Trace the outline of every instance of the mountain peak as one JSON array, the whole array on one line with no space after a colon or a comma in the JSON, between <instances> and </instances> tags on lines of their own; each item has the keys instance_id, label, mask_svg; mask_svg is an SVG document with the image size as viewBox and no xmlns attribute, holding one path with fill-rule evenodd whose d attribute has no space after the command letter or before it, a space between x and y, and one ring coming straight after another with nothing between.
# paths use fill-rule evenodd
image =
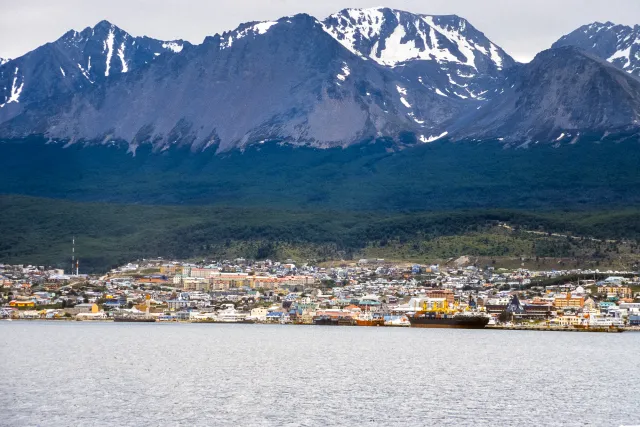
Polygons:
<instances>
[{"instance_id":1,"label":"mountain peak","mask_svg":"<svg viewBox=\"0 0 640 427\"><path fill-rule=\"evenodd\" d=\"M363 57L369 58L383 65L392 67L416 60L463 64L478 70L481 62L492 63L497 69L508 68L516 63L508 55L462 18L455 15L421 15L391 8L370 8L368 9L345 9L326 18L323 23L327 31L349 50Z\"/></svg>"},{"instance_id":2,"label":"mountain peak","mask_svg":"<svg viewBox=\"0 0 640 427\"><path fill-rule=\"evenodd\" d=\"M416 82L442 97L452 97L459 100L486 100L494 94L496 82L501 78L502 71L515 65L515 61L481 32L474 28L467 20L456 15L434 15L416 14L396 9L380 8L357 9L353 8L343 10L326 18L323 22L324 29L348 50L361 57L399 71L408 79Z\"/></svg>"},{"instance_id":3,"label":"mountain peak","mask_svg":"<svg viewBox=\"0 0 640 427\"><path fill-rule=\"evenodd\" d=\"M617 24L608 21L604 23L596 22L581 27L559 39L552 47L576 46L607 61L621 69L640 77L640 28L639 24L633 27Z\"/></svg>"},{"instance_id":4,"label":"mountain peak","mask_svg":"<svg viewBox=\"0 0 640 427\"><path fill-rule=\"evenodd\" d=\"M461 135L454 132L454 137L469 136L503 140L507 143L547 143L576 142L584 136L604 138L611 134L628 132L633 133L639 131L640 91L640 81L618 69L600 58L576 46L562 46L540 52L531 62L518 68L505 87L504 94L494 99L484 108L475 112L461 125L465 127Z\"/></svg>"},{"instance_id":5,"label":"mountain peak","mask_svg":"<svg viewBox=\"0 0 640 427\"><path fill-rule=\"evenodd\" d=\"M107 20L102 20L98 22L93 28L112 28L116 27L116 26Z\"/></svg>"},{"instance_id":6,"label":"mountain peak","mask_svg":"<svg viewBox=\"0 0 640 427\"><path fill-rule=\"evenodd\" d=\"M301 13L294 15L281 18L276 21L252 21L241 24L234 30L225 32L221 35L209 36L205 38L204 44L217 43L219 39L220 49L225 49L234 45L234 43L249 36L254 37L264 35L275 27L290 26L297 28L301 28L300 31L308 31L315 27L321 30L321 23L315 18L305 13Z\"/></svg>"},{"instance_id":7,"label":"mountain peak","mask_svg":"<svg viewBox=\"0 0 640 427\"><path fill-rule=\"evenodd\" d=\"M118 74L123 74L152 62L156 57L168 52L177 54L188 43L180 41L171 41L167 42L146 37L135 37L106 20L102 20L93 27L88 27L79 32L72 29L55 41L44 45L16 59L15 65L0 63L0 122L16 116L31 103L69 93L74 93Z\"/></svg>"}]
</instances>

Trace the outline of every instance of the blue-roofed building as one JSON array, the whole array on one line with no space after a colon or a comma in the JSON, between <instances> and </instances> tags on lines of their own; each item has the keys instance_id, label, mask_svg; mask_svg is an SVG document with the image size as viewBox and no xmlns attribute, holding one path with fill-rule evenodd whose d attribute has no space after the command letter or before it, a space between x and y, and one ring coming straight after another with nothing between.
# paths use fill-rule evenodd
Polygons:
<instances>
[{"instance_id":1,"label":"blue-roofed building","mask_svg":"<svg viewBox=\"0 0 640 427\"><path fill-rule=\"evenodd\" d=\"M276 311L271 311L273 312L269 312L266 316L266 321L269 322L280 322L286 314L284 312Z\"/></svg>"},{"instance_id":2,"label":"blue-roofed building","mask_svg":"<svg viewBox=\"0 0 640 427\"><path fill-rule=\"evenodd\" d=\"M127 300L125 296L120 296L117 298L110 298L106 300L103 304L104 309L105 308L121 308L126 306L127 304Z\"/></svg>"}]
</instances>

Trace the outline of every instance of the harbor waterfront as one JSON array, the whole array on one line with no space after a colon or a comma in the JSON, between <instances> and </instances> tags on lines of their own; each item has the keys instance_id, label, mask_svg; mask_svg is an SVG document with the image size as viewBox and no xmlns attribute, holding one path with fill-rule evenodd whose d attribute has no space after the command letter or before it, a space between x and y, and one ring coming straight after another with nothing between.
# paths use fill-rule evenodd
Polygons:
<instances>
[{"instance_id":1,"label":"harbor waterfront","mask_svg":"<svg viewBox=\"0 0 640 427\"><path fill-rule=\"evenodd\" d=\"M482 329L489 327L511 330L518 329L548 331L624 332L640 329L640 276L636 271L550 270L531 271L523 268L497 268L487 265L480 267L466 256L443 265L390 262L380 259L332 262L324 265L307 262L298 265L292 260L203 260L196 262L156 259L138 261L117 267L102 275L79 274L77 258L70 273L41 266L0 264L0 318L11 321L36 320L114 321L120 323L188 322L193 323L243 323L375 327L404 327Z\"/></svg>"},{"instance_id":2,"label":"harbor waterfront","mask_svg":"<svg viewBox=\"0 0 640 427\"><path fill-rule=\"evenodd\" d=\"M190 426L231 425L254 426L292 425L301 426L351 425L424 426L600 426L637 425L640 421L636 406L640 392L640 375L635 358L619 356L635 354L640 346L640 334L585 334L455 329L292 327L278 325L70 322L33 321L29 322L0 322L0 355L4 373L0 388L0 418L6 426L114 425L129 426L168 424Z\"/></svg>"}]
</instances>

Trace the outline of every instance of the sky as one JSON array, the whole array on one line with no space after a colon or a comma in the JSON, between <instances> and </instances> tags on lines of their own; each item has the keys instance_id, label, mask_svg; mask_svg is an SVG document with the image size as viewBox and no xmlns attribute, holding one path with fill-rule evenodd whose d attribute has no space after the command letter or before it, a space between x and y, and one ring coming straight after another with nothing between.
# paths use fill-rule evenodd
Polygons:
<instances>
[{"instance_id":1,"label":"sky","mask_svg":"<svg viewBox=\"0 0 640 427\"><path fill-rule=\"evenodd\" d=\"M135 36L145 35L159 39L184 39L196 44L201 43L205 36L233 29L242 22L271 20L303 12L321 19L344 8L389 7L424 14L456 14L465 18L518 61L527 62L542 50L549 48L554 41L582 25L596 21L633 25L640 24L640 0L386 0L386 2L362 0L111 0L107 1L81 0L0 0L2 12L0 16L0 58L15 58L47 42L55 40L70 29L80 30L105 19Z\"/></svg>"}]
</instances>

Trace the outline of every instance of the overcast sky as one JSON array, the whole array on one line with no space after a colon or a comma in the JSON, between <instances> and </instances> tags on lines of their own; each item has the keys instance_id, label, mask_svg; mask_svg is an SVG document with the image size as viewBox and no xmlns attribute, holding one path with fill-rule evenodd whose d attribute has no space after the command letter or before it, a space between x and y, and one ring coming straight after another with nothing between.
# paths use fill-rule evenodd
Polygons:
<instances>
[{"instance_id":1,"label":"overcast sky","mask_svg":"<svg viewBox=\"0 0 640 427\"><path fill-rule=\"evenodd\" d=\"M268 20L303 12L321 19L341 9L349 7L372 7L385 6L425 14L457 14L465 18L519 61L528 61L538 52L549 47L558 38L584 24L596 21L608 21L629 25L640 24L640 0L388 0L384 2L363 0L110 0L106 1L80 0L0 0L2 11L0 15L0 57L15 58L49 41L53 41L70 29L80 30L105 18L135 36L144 35L160 39L185 39L193 43L201 43L205 36L232 29L242 22Z\"/></svg>"}]
</instances>

